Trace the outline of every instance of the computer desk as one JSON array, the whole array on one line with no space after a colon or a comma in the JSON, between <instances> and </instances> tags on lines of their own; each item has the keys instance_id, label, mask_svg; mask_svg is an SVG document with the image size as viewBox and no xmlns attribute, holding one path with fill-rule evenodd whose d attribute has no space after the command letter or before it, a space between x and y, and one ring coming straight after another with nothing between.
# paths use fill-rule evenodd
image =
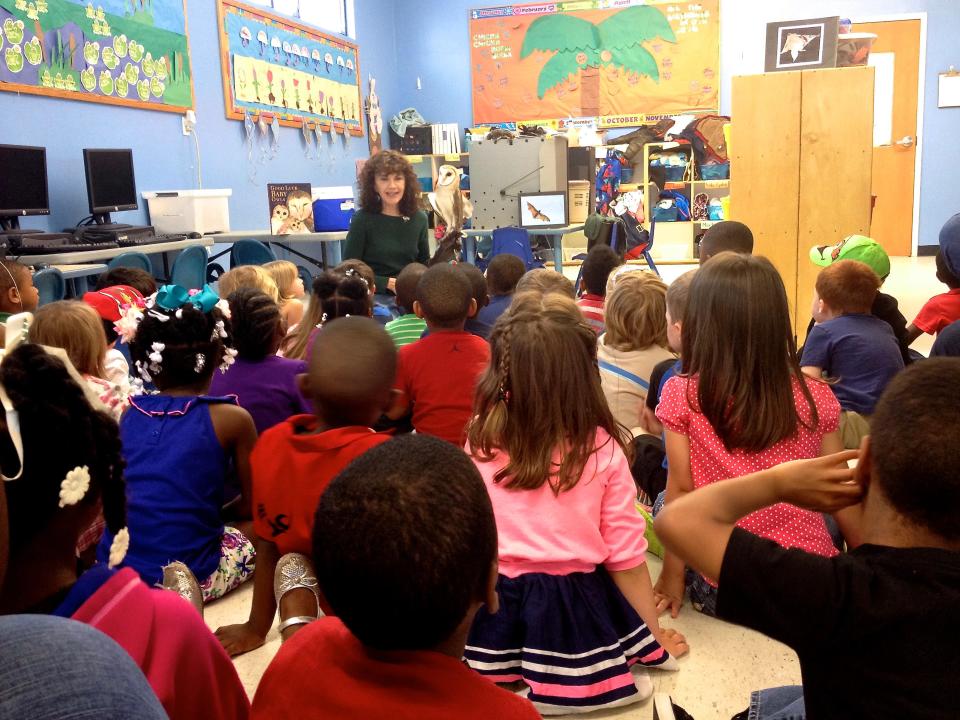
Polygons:
<instances>
[{"instance_id":1,"label":"computer desk","mask_svg":"<svg viewBox=\"0 0 960 720\"><path fill-rule=\"evenodd\" d=\"M60 264L52 266L61 272L67 287L66 297L82 297L89 287L87 278L91 276L98 276L107 270L107 265L100 263L89 263L85 264Z\"/></svg>"},{"instance_id":2,"label":"computer desk","mask_svg":"<svg viewBox=\"0 0 960 720\"><path fill-rule=\"evenodd\" d=\"M10 257L19 261L26 265L70 265L101 261L108 261L127 252L138 252L148 255L161 254L163 262L165 279L170 277L170 269L167 253L178 251L189 247L198 246L208 248L215 244L211 236L195 239L186 239L181 241L146 244L124 247L76 251L38 255L26 255L16 256L11 253Z\"/></svg>"},{"instance_id":3,"label":"computer desk","mask_svg":"<svg viewBox=\"0 0 960 720\"><path fill-rule=\"evenodd\" d=\"M555 270L562 274L563 270L562 241L563 235L581 232L584 226L580 224L573 224L558 228L527 228L529 235L545 235L553 238L553 249ZM479 237L492 237L494 229L468 229L463 231L464 235L463 248L465 261L475 265L476 259L476 242Z\"/></svg>"},{"instance_id":4,"label":"computer desk","mask_svg":"<svg viewBox=\"0 0 960 720\"><path fill-rule=\"evenodd\" d=\"M347 231L316 232L281 235L275 235L265 230L253 230L249 231L234 231L205 235L204 239L211 239L215 244L228 243L232 244L238 241L248 239L256 240L267 245L275 245L298 257L308 261L322 269L336 267L341 261L341 250L339 242L346 239ZM291 245L298 245L320 243L321 258L316 258L293 248ZM219 252L211 256L211 261L228 253L230 249Z\"/></svg>"}]
</instances>

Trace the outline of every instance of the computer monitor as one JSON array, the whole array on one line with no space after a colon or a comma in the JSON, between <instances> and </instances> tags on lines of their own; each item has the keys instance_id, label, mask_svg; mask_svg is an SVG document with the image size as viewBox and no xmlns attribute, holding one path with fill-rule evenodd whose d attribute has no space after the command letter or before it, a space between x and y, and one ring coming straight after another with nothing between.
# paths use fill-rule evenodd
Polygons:
<instances>
[{"instance_id":1,"label":"computer monitor","mask_svg":"<svg viewBox=\"0 0 960 720\"><path fill-rule=\"evenodd\" d=\"M567 192L563 191L551 192L519 193L519 203L520 227L533 231L539 228L544 229L565 227L568 223Z\"/></svg>"},{"instance_id":2,"label":"computer monitor","mask_svg":"<svg viewBox=\"0 0 960 720\"><path fill-rule=\"evenodd\" d=\"M0 232L8 233L20 231L19 217L34 215L50 215L49 204L46 159L46 150L42 147L0 145ZM25 230L21 232L39 232L36 230Z\"/></svg>"},{"instance_id":3,"label":"computer monitor","mask_svg":"<svg viewBox=\"0 0 960 720\"><path fill-rule=\"evenodd\" d=\"M133 210L138 208L133 162L132 149L83 149L89 208L95 223L99 225L111 225L110 212Z\"/></svg>"}]
</instances>

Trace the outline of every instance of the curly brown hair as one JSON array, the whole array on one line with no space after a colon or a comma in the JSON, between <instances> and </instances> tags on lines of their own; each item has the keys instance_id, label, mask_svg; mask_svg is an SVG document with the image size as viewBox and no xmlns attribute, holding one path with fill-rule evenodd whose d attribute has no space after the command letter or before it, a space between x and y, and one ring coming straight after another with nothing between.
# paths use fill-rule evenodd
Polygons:
<instances>
[{"instance_id":1,"label":"curly brown hair","mask_svg":"<svg viewBox=\"0 0 960 720\"><path fill-rule=\"evenodd\" d=\"M396 173L404 177L404 193L399 204L400 213L406 217L412 217L420 208L421 187L412 166L407 158L402 153L392 150L385 150L373 155L364 165L359 176L360 206L364 211L372 213L382 213L382 202L375 188L375 176Z\"/></svg>"}]
</instances>

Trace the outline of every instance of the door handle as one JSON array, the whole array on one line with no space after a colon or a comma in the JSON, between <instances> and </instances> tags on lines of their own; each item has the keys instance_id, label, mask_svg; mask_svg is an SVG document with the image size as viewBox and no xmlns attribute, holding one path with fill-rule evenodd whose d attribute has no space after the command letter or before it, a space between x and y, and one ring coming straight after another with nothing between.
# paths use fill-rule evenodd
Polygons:
<instances>
[{"instance_id":1,"label":"door handle","mask_svg":"<svg viewBox=\"0 0 960 720\"><path fill-rule=\"evenodd\" d=\"M907 135L902 138L894 143L897 145L904 148L909 148L914 145L915 137Z\"/></svg>"}]
</instances>

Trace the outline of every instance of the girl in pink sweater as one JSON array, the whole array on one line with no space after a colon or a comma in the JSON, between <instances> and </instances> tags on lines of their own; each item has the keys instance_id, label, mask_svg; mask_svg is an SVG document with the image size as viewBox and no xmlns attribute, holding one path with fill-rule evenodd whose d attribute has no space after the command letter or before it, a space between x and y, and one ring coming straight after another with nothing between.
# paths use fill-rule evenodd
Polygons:
<instances>
[{"instance_id":1,"label":"girl in pink sweater","mask_svg":"<svg viewBox=\"0 0 960 720\"><path fill-rule=\"evenodd\" d=\"M631 675L630 666L638 664L675 670L672 654L680 655L688 649L682 636L659 626L650 577L645 562L644 521L635 508L636 490L624 452L624 429L616 424L603 396L596 361L596 336L571 299L555 294L524 293L515 298L510 310L496 323L490 339L492 359L476 390L476 417L468 430L468 448L487 486L496 517L499 547L498 612L477 614L464 654L470 666L497 682L523 681L530 687L528 696L542 714L566 714L624 705L644 699L653 690L649 678Z\"/></svg>"}]
</instances>

